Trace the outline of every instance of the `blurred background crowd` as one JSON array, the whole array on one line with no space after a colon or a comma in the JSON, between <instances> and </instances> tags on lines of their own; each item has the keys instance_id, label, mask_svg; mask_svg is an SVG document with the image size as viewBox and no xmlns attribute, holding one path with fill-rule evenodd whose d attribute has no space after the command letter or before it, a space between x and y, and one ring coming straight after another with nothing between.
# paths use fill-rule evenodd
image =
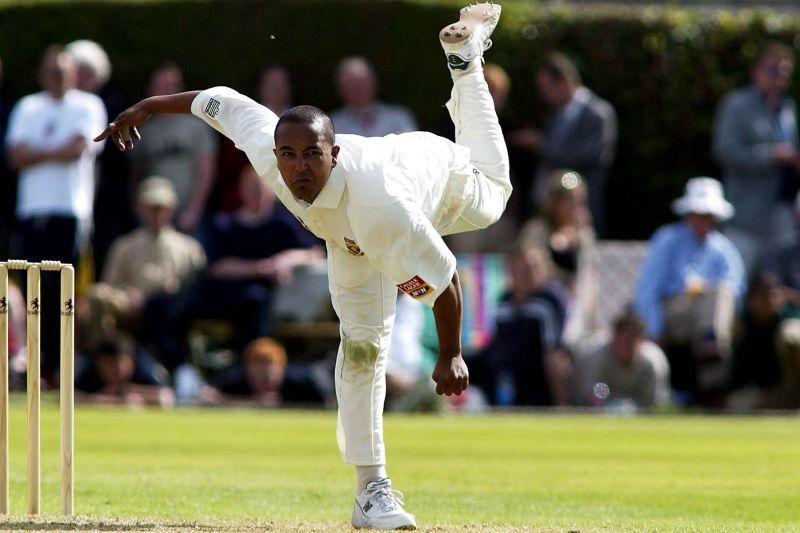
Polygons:
<instances>
[{"instance_id":1,"label":"blurred background crowd","mask_svg":"<svg viewBox=\"0 0 800 533\"><path fill-rule=\"evenodd\" d=\"M487 230L448 237L465 290L464 348L473 386L454 400L436 397L430 375L437 353L431 310L401 294L387 373L389 408L404 410L480 410L494 406L579 407L631 411L678 406L740 411L800 408L800 143L795 102L789 94L796 60L795 44L766 39L752 56L747 83L726 93L716 104L710 145L694 147L712 153L718 175L686 175L680 195L658 199L675 215L644 241L612 241L609 174L616 159L637 157L618 150L618 115L606 96L591 91L569 54L555 50L541 57L525 87L515 88L501 64L487 63L484 72L510 151L514 192L504 217ZM78 265L76 386L86 401L165 406L189 404L334 405L333 360L339 335L327 292L324 245L283 208L237 148L193 116L155 116L141 127L142 141L129 154L91 141L115 115L140 97L186 91L181 64L166 60L148 72L147 92L130 98L111 83L112 63L101 43L82 39L43 49L38 69L41 90L12 102L0 99L0 181L3 185L3 215L0 219L0 257L57 260ZM330 111L338 133L378 136L416 130L419 123L410 108L380 100L380 74L365 56L342 57L329 86L341 103ZM269 61L260 68L247 95L279 114L295 104L292 66ZM58 386L58 328L58 280L43 274L43 379L50 387ZM24 387L25 329L20 277L10 299L13 386ZM512 89L522 91L545 110L540 121L505 110ZM440 119L427 120L435 134L454 137L443 107Z\"/></svg>"}]
</instances>

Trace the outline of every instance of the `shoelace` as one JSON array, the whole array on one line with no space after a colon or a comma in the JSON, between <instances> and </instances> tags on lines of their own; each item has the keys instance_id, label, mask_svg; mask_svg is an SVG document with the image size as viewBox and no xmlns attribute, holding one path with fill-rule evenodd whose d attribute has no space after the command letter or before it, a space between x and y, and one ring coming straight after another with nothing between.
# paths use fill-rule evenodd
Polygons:
<instances>
[{"instance_id":1,"label":"shoelace","mask_svg":"<svg viewBox=\"0 0 800 533\"><path fill-rule=\"evenodd\" d=\"M384 486L375 489L372 497L381 510L381 511L385 513L393 511L399 506L403 506L403 495L401 491L392 489L388 486Z\"/></svg>"}]
</instances>

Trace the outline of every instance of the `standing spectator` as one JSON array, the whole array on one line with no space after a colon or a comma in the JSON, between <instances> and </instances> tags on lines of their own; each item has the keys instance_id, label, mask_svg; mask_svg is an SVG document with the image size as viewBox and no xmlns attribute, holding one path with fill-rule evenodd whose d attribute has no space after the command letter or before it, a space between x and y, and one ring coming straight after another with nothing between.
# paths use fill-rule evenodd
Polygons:
<instances>
[{"instance_id":1,"label":"standing spectator","mask_svg":"<svg viewBox=\"0 0 800 533\"><path fill-rule=\"evenodd\" d=\"M486 368L485 377L478 371L472 373L489 397L499 404L528 405L566 405L568 401L568 383L569 361L562 345L562 336L566 315L565 291L559 283L550 281L547 255L543 250L535 248L524 249L520 248L512 253L509 259L511 287L498 304L495 335L483 355Z\"/></svg>"},{"instance_id":2,"label":"standing spectator","mask_svg":"<svg viewBox=\"0 0 800 533\"><path fill-rule=\"evenodd\" d=\"M47 48L42 61L40 78L44 91L27 96L18 102L12 113L6 138L10 162L20 175L16 215L19 221L20 255L30 261L56 260L77 265L92 222L92 208L95 184L94 165L95 156L102 150L103 144L92 143L92 133L107 120L103 102L97 96L75 88L77 71L74 59L59 46L54 45ZM42 373L52 384L58 365L59 322L57 306L44 306L42 325ZM42 298L51 302L60 300L59 281L56 276L44 275L42 279Z\"/></svg>"},{"instance_id":3,"label":"standing spectator","mask_svg":"<svg viewBox=\"0 0 800 533\"><path fill-rule=\"evenodd\" d=\"M612 408L624 402L631 402L637 409L646 409L666 402L669 398L669 366L663 351L654 343L645 339L645 323L635 312L627 311L616 319L611 340L583 356L576 358L575 366L576 400L579 405L606 406Z\"/></svg>"},{"instance_id":4,"label":"standing spectator","mask_svg":"<svg viewBox=\"0 0 800 533\"><path fill-rule=\"evenodd\" d=\"M216 171L217 175L216 186L213 192L213 210L218 211L233 211L239 208L242 202L239 193L239 179L243 168L249 164L246 155L234 145L231 140L223 136L220 141ZM293 87L289 70L281 64L275 63L267 63L260 71L255 93L257 101L278 115L282 113L293 106Z\"/></svg>"},{"instance_id":5,"label":"standing spectator","mask_svg":"<svg viewBox=\"0 0 800 533\"><path fill-rule=\"evenodd\" d=\"M765 274L756 277L750 284L743 313L737 324L729 382L730 394L727 401L729 408L749 410L759 408L797 408L800 390L797 386L800 367L792 364L792 352L797 361L800 336L800 310L788 303L778 280L773 275Z\"/></svg>"},{"instance_id":6,"label":"standing spectator","mask_svg":"<svg viewBox=\"0 0 800 533\"><path fill-rule=\"evenodd\" d=\"M725 365L730 348L731 330L737 298L742 295L744 288L743 268L741 256L731 242L716 229L717 224L731 217L735 209L724 199L722 185L711 177L694 177L687 182L684 195L673 202L673 211L683 219L659 228L651 238L648 254L641 271L634 307L646 319L648 336L664 347L670 362L673 388L688 393L702 403L718 406L721 399Z\"/></svg>"},{"instance_id":7,"label":"standing spectator","mask_svg":"<svg viewBox=\"0 0 800 533\"><path fill-rule=\"evenodd\" d=\"M716 113L713 135L713 153L722 169L728 196L736 211L724 230L742 254L747 273L756 269L766 249L778 242L792 242L795 237L792 203L800 187L800 154L798 150L797 115L794 101L787 93L791 81L794 64L794 53L791 47L771 41L761 48L750 71L751 85L733 91L723 98Z\"/></svg>"},{"instance_id":8,"label":"standing spectator","mask_svg":"<svg viewBox=\"0 0 800 533\"><path fill-rule=\"evenodd\" d=\"M583 85L579 72L571 60L561 53L553 53L548 56L536 72L536 84L543 101L552 111L541 131L533 129L521 130L510 135L509 140L512 145L529 149L538 155L538 163L533 187L534 205L538 206L545 197L547 189L547 178L555 169L568 168L577 171L587 179L589 195L589 204L597 233L603 238L606 232L605 195L607 172L614 159L617 139L617 120L615 111L609 103L596 95Z\"/></svg>"},{"instance_id":9,"label":"standing spectator","mask_svg":"<svg viewBox=\"0 0 800 533\"><path fill-rule=\"evenodd\" d=\"M6 150L0 150L0 184L3 188L4 193L0 202L0 257L9 257L11 236L14 220L14 213L16 198L16 174L12 169L7 158ZM5 139L11 106L3 97L2 93L3 81L3 67L2 58L0 58L0 140Z\"/></svg>"},{"instance_id":10,"label":"standing spectator","mask_svg":"<svg viewBox=\"0 0 800 533\"><path fill-rule=\"evenodd\" d=\"M152 117L141 129L142 138L137 151L132 154L133 173L138 178L154 175L162 176L172 181L178 196L178 209L176 225L179 230L186 232L198 230L215 177L216 140L213 134L195 117L177 114L165 114ZM183 75L179 66L173 63L165 63L156 69L151 76L148 93L150 97L184 91Z\"/></svg>"},{"instance_id":11,"label":"standing spectator","mask_svg":"<svg viewBox=\"0 0 800 533\"><path fill-rule=\"evenodd\" d=\"M92 240L94 267L97 273L102 273L106 256L113 241L119 236L132 230L135 225L135 216L132 210L133 203L130 198L128 178L130 174L129 161L126 155L115 149L112 143L107 143L98 158L98 168L97 183L94 204L94 224ZM122 94L109 87L108 83L112 69L111 63L105 51L98 43L88 40L76 40L66 46L67 52L74 57L77 64L77 89L96 94L103 101L108 117L116 116L126 108L127 104Z\"/></svg>"},{"instance_id":12,"label":"standing spectator","mask_svg":"<svg viewBox=\"0 0 800 533\"><path fill-rule=\"evenodd\" d=\"M340 62L336 74L336 87L345 106L331 113L331 117L336 125L337 133L346 133L372 137L384 136L393 133L397 134L416 130L416 122L410 111L403 106L386 104L377 100L378 81L372 65L363 57L356 56L346 58Z\"/></svg>"},{"instance_id":13,"label":"standing spectator","mask_svg":"<svg viewBox=\"0 0 800 533\"><path fill-rule=\"evenodd\" d=\"M591 321L594 311L596 295L594 263L596 248L595 235L587 202L587 190L584 180L578 173L568 170L556 170L548 178L547 193L538 216L527 222L520 231L519 239L523 247L535 247L547 251L552 267L553 277L569 288L571 297L570 315L565 333L565 341L571 345L593 329Z\"/></svg>"},{"instance_id":14,"label":"standing spectator","mask_svg":"<svg viewBox=\"0 0 800 533\"><path fill-rule=\"evenodd\" d=\"M159 305L167 298L187 288L205 265L205 255L201 246L194 238L176 231L172 223L177 197L170 181L159 177L150 177L139 184L137 208L143 227L118 238L112 245L100 283L91 286L86 299L80 299L78 303L80 327L83 338L79 338L81 346L90 352L95 346L94 338L120 328L132 333L141 333L145 303L155 298Z\"/></svg>"}]
</instances>

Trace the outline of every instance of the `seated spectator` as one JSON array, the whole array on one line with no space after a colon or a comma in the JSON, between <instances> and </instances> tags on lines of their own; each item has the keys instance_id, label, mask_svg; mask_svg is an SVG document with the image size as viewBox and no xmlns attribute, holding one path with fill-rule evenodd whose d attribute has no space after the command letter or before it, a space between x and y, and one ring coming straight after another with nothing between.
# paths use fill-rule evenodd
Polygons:
<instances>
[{"instance_id":1,"label":"seated spectator","mask_svg":"<svg viewBox=\"0 0 800 533\"><path fill-rule=\"evenodd\" d=\"M185 329L193 319L223 319L233 321L236 329L235 349L241 351L251 340L271 335L270 313L273 290L277 284L289 282L295 267L322 259L322 249L317 239L277 201L274 193L249 164L242 171L239 182L242 207L235 211L219 213L213 219L208 229L205 244L209 265L205 275L189 293L179 313L181 324L176 326L178 332Z\"/></svg>"},{"instance_id":2,"label":"seated spectator","mask_svg":"<svg viewBox=\"0 0 800 533\"><path fill-rule=\"evenodd\" d=\"M800 240L790 243L786 243L775 248L764 260L761 271L776 278L782 287L785 296L795 307L800 308ZM800 193L797 194L795 202L795 222L799 228L797 233L800 233Z\"/></svg>"},{"instance_id":3,"label":"seated spectator","mask_svg":"<svg viewBox=\"0 0 800 533\"><path fill-rule=\"evenodd\" d=\"M526 223L518 236L523 247L536 247L548 251L552 267L552 276L570 289L573 301L564 339L571 345L591 329L590 321L595 303L594 261L595 251L595 236L589 211L586 185L580 174L569 170L557 170L548 176L547 190L539 215Z\"/></svg>"},{"instance_id":4,"label":"seated spectator","mask_svg":"<svg viewBox=\"0 0 800 533\"><path fill-rule=\"evenodd\" d=\"M566 316L565 289L557 282L551 281L548 269L549 262L545 252L537 248L519 248L512 253L509 259L511 287L502 298L497 310L495 335L479 361L474 361L471 379L482 388L492 402L502 405L566 405L568 400L569 359L562 345L562 335Z\"/></svg>"},{"instance_id":5,"label":"seated spectator","mask_svg":"<svg viewBox=\"0 0 800 533\"><path fill-rule=\"evenodd\" d=\"M580 405L603 406L611 408L625 404L629 404L638 409L646 409L669 400L669 367L663 351L654 343L645 339L645 323L636 313L629 311L616 318L612 339L584 356L575 359L576 402Z\"/></svg>"},{"instance_id":6,"label":"seated spectator","mask_svg":"<svg viewBox=\"0 0 800 533\"><path fill-rule=\"evenodd\" d=\"M737 410L749 410L763 408L799 408L798 372L800 329L800 310L789 304L782 291L780 282L773 276L767 274L756 277L750 284L745 303L745 309L737 325L732 357L727 406Z\"/></svg>"},{"instance_id":7,"label":"seated spectator","mask_svg":"<svg viewBox=\"0 0 800 533\"><path fill-rule=\"evenodd\" d=\"M343 59L336 70L336 84L344 106L331 113L331 117L338 133L356 134L368 137L376 137L413 131L417 130L415 119L409 110L403 106L386 104L377 99L378 81L372 65L363 57L356 56Z\"/></svg>"},{"instance_id":8,"label":"seated spectator","mask_svg":"<svg viewBox=\"0 0 800 533\"><path fill-rule=\"evenodd\" d=\"M78 301L78 333L79 348L91 351L98 335L120 328L129 332L140 332L145 304L156 296L173 295L188 287L205 264L205 255L199 242L188 236L177 231L171 224L177 200L172 184L164 178L151 177L141 182L138 191L137 212L144 226L117 239L112 246L101 281L91 286L86 297Z\"/></svg>"},{"instance_id":9,"label":"seated spectator","mask_svg":"<svg viewBox=\"0 0 800 533\"><path fill-rule=\"evenodd\" d=\"M214 393L205 395L210 403L255 403L262 406L273 407L285 402L308 403L321 403L327 399L331 393L326 387L326 380L317 379L312 366L287 362L286 352L279 343L270 338L259 338L248 344L244 351L242 364L233 367L212 378L209 383Z\"/></svg>"},{"instance_id":10,"label":"seated spectator","mask_svg":"<svg viewBox=\"0 0 800 533\"><path fill-rule=\"evenodd\" d=\"M721 183L705 176L688 180L684 195L673 202L673 211L683 219L659 228L651 239L647 257L641 271L635 301L635 308L646 320L648 336L662 345L670 362L673 389L686 393L686 399L710 406L721 406L725 380L725 361L729 355L732 323L737 300L744 288L742 259L732 243L716 229L716 225L732 216L733 208L724 198Z\"/></svg>"},{"instance_id":11,"label":"seated spectator","mask_svg":"<svg viewBox=\"0 0 800 533\"><path fill-rule=\"evenodd\" d=\"M108 335L99 340L90 360L84 362L83 367L76 372L75 387L78 392L75 398L79 401L107 404L121 404L135 406L173 407L175 400L174 393L168 385L168 374L164 368L147 355L137 352L131 338L124 334L117 332Z\"/></svg>"}]
</instances>

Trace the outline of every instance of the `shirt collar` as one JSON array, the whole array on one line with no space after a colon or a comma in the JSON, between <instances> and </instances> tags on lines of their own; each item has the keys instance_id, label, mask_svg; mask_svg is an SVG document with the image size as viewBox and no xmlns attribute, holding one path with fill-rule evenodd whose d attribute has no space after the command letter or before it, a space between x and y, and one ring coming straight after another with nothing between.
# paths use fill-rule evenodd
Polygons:
<instances>
[{"instance_id":1,"label":"shirt collar","mask_svg":"<svg viewBox=\"0 0 800 533\"><path fill-rule=\"evenodd\" d=\"M565 120L571 120L577 116L580 111L588 102L591 96L591 94L587 88L583 87L578 87L574 92L572 98L563 109L562 115Z\"/></svg>"},{"instance_id":2,"label":"shirt collar","mask_svg":"<svg viewBox=\"0 0 800 533\"><path fill-rule=\"evenodd\" d=\"M344 190L345 184L342 168L338 166L333 168L326 184L309 207L316 208L327 208L332 209L338 206Z\"/></svg>"}]
</instances>

